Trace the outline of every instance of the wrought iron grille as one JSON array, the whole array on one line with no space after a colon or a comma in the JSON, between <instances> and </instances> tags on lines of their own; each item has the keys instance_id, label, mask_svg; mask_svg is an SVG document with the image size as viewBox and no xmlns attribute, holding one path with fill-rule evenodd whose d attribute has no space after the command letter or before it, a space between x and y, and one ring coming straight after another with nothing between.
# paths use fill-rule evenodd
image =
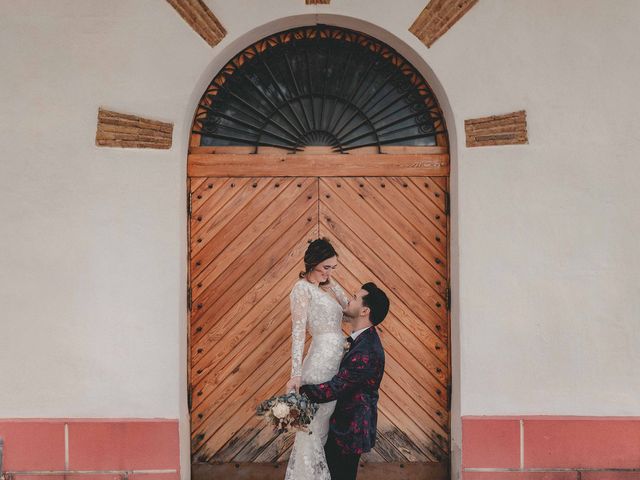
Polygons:
<instances>
[{"instance_id":1,"label":"wrought iron grille","mask_svg":"<svg viewBox=\"0 0 640 480\"><path fill-rule=\"evenodd\" d=\"M388 45L360 32L326 25L317 25L287 30L267 37L245 49L225 65L212 81L201 99L194 123L193 133L200 134L200 146L253 146L256 153L259 147L277 147L295 153L309 146L329 146L334 152L345 153L363 147L376 147L379 153L384 145L436 145L436 135L446 132L442 112L428 84L412 65Z\"/></svg>"}]
</instances>

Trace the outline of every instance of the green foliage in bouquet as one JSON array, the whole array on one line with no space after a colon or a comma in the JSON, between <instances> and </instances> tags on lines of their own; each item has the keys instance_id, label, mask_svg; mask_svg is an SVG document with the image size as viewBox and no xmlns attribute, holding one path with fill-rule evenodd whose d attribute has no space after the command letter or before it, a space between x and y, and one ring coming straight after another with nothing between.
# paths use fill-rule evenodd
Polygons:
<instances>
[{"instance_id":1,"label":"green foliage in bouquet","mask_svg":"<svg viewBox=\"0 0 640 480\"><path fill-rule=\"evenodd\" d=\"M256 415L264 417L267 422L273 425L275 431L281 433L291 431L304 431L312 434L308 427L318 409L318 405L310 401L306 395L293 392L287 394L270 398L260 403L256 409Z\"/></svg>"}]
</instances>

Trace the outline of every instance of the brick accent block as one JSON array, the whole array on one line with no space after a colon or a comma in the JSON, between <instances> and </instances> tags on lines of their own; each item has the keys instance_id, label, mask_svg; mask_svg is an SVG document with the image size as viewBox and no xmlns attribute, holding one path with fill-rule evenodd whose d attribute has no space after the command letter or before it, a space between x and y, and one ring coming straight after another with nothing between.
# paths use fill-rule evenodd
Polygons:
<instances>
[{"instance_id":1,"label":"brick accent block","mask_svg":"<svg viewBox=\"0 0 640 480\"><path fill-rule=\"evenodd\" d=\"M466 147L525 144L528 143L528 139L526 117L526 112L523 110L516 112L473 119L465 120Z\"/></svg>"},{"instance_id":2,"label":"brick accent block","mask_svg":"<svg viewBox=\"0 0 640 480\"><path fill-rule=\"evenodd\" d=\"M142 148L169 149L172 143L173 124L146 119L138 116L120 113L99 108L96 137L96 145L102 147Z\"/></svg>"},{"instance_id":3,"label":"brick accent block","mask_svg":"<svg viewBox=\"0 0 640 480\"><path fill-rule=\"evenodd\" d=\"M433 43L443 35L466 13L476 4L478 0L430 0L418 17L410 27L409 30L428 47L431 47Z\"/></svg>"},{"instance_id":4,"label":"brick accent block","mask_svg":"<svg viewBox=\"0 0 640 480\"><path fill-rule=\"evenodd\" d=\"M227 33L225 29L216 17L202 0L166 0L190 26L199 35L212 47L216 45L225 37Z\"/></svg>"}]
</instances>

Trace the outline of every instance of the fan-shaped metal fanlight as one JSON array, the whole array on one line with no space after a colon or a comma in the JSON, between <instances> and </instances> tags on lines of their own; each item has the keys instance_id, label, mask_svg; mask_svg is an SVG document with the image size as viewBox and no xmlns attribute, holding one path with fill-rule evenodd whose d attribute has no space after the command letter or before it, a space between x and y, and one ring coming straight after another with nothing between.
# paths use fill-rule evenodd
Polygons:
<instances>
[{"instance_id":1,"label":"fan-shaped metal fanlight","mask_svg":"<svg viewBox=\"0 0 640 480\"><path fill-rule=\"evenodd\" d=\"M337 27L319 25L292 29L272 35L247 48L227 63L210 84L198 107L193 133L200 134L200 146L253 146L256 153L259 146L276 147L293 152L303 151L307 146L330 146L334 152L346 153L354 149L373 146L380 150L385 145L436 145L436 135L446 132L442 113L431 90L421 75L401 56L390 47L362 33Z\"/></svg>"}]
</instances>

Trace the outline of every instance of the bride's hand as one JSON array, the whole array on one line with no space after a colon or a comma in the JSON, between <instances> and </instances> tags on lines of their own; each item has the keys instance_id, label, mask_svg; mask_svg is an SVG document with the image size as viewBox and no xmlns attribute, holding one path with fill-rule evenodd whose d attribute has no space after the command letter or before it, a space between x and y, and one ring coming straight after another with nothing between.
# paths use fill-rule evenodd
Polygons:
<instances>
[{"instance_id":1,"label":"bride's hand","mask_svg":"<svg viewBox=\"0 0 640 480\"><path fill-rule=\"evenodd\" d=\"M300 387L301 381L301 376L295 376L290 379L287 384L286 389L286 393L290 393L293 389L297 394Z\"/></svg>"},{"instance_id":2,"label":"bride's hand","mask_svg":"<svg viewBox=\"0 0 640 480\"><path fill-rule=\"evenodd\" d=\"M333 288L335 284L335 282L330 276L326 284L321 284L319 285L321 289L327 292L329 292L334 289Z\"/></svg>"}]
</instances>

